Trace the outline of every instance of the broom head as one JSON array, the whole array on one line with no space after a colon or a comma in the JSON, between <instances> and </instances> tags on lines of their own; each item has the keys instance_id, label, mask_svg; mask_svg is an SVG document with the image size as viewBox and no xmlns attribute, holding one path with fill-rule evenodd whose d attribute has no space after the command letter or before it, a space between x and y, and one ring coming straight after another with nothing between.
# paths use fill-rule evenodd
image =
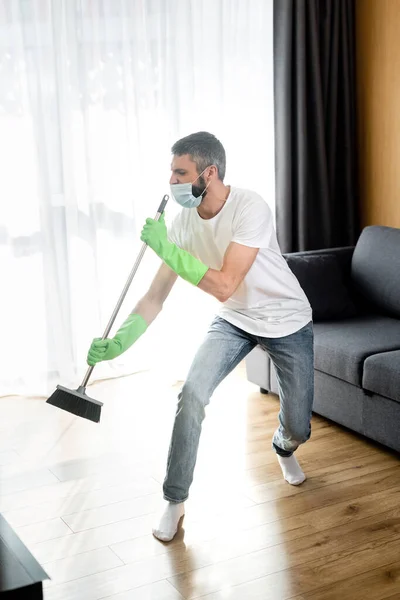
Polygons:
<instances>
[{"instance_id":1,"label":"broom head","mask_svg":"<svg viewBox=\"0 0 400 600\"><path fill-rule=\"evenodd\" d=\"M101 409L103 403L87 396L85 392L85 388L80 387L76 390L72 390L59 385L58 385L53 394L48 398L46 402L61 409L81 417L92 421L96 423L100 421Z\"/></svg>"}]
</instances>

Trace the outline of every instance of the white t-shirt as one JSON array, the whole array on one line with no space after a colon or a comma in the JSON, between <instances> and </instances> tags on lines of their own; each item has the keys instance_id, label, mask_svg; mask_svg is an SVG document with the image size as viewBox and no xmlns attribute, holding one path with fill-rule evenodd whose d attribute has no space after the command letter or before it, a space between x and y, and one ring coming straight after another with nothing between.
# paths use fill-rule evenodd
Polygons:
<instances>
[{"instance_id":1,"label":"white t-shirt","mask_svg":"<svg viewBox=\"0 0 400 600\"><path fill-rule=\"evenodd\" d=\"M199 259L208 267L218 270L222 268L225 253L230 243L235 242L246 246L260 248L255 261L236 291L222 306L219 315L227 321L247 332L262 337L282 337L296 332L312 319L312 311L308 300L298 281L288 266L280 251L273 225L273 217L269 207L262 197L252 191L232 187L226 202L221 211L214 218L206 220L201 218L196 209L182 209L173 221L168 233L170 241Z\"/></svg>"}]
</instances>

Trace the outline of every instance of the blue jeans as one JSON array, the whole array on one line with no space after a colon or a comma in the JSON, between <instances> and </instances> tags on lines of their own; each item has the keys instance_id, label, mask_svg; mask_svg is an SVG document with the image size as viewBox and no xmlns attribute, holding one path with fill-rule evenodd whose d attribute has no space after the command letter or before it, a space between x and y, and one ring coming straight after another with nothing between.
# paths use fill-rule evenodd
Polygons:
<instances>
[{"instance_id":1,"label":"blue jeans","mask_svg":"<svg viewBox=\"0 0 400 600\"><path fill-rule=\"evenodd\" d=\"M255 346L259 345L267 351L275 367L280 393L279 425L273 436L272 444L276 452L282 456L290 456L299 446L310 438L314 382L313 326L311 322L293 334L278 338L265 338L252 335L229 323L217 316L212 323L205 339L198 351L191 366L186 380L178 397L178 403L167 462L167 471L163 486L164 498L173 503L183 502L187 499L195 467L202 424L205 414L205 410L215 389L228 374L234 369Z\"/></svg>"}]
</instances>

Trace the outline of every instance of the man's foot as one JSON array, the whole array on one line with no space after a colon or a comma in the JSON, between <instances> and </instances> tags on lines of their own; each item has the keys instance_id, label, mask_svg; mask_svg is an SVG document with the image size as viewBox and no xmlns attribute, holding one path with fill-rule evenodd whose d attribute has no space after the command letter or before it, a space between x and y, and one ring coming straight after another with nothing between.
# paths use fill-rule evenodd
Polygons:
<instances>
[{"instance_id":1,"label":"man's foot","mask_svg":"<svg viewBox=\"0 0 400 600\"><path fill-rule=\"evenodd\" d=\"M284 478L289 484L294 485L299 485L305 481L306 477L299 465L293 453L290 457L284 457L277 455L279 463L281 467L283 474Z\"/></svg>"},{"instance_id":2,"label":"man's foot","mask_svg":"<svg viewBox=\"0 0 400 600\"><path fill-rule=\"evenodd\" d=\"M177 532L179 521L185 515L184 503L173 503L167 502L165 509L158 521L152 532L155 537L161 541L166 542L171 541Z\"/></svg>"}]
</instances>

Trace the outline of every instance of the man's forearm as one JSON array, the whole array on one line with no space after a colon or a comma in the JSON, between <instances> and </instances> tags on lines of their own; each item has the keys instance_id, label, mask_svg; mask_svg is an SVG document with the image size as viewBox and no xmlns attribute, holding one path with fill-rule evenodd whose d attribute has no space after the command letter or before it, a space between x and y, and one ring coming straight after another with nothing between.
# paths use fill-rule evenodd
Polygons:
<instances>
[{"instance_id":1,"label":"man's forearm","mask_svg":"<svg viewBox=\"0 0 400 600\"><path fill-rule=\"evenodd\" d=\"M216 298L221 302L225 302L231 296L234 291L233 287L234 283L230 277L222 271L209 268L198 284L198 287Z\"/></svg>"},{"instance_id":2,"label":"man's forearm","mask_svg":"<svg viewBox=\"0 0 400 600\"><path fill-rule=\"evenodd\" d=\"M225 253L223 264L221 270L208 269L198 284L198 287L216 297L220 302L226 302L235 292L249 271L259 251L258 247L248 247L232 242Z\"/></svg>"},{"instance_id":3,"label":"man's forearm","mask_svg":"<svg viewBox=\"0 0 400 600\"><path fill-rule=\"evenodd\" d=\"M146 294L137 304L131 314L138 314L144 319L148 326L152 323L162 310L163 305L160 301L153 299Z\"/></svg>"},{"instance_id":4,"label":"man's forearm","mask_svg":"<svg viewBox=\"0 0 400 600\"><path fill-rule=\"evenodd\" d=\"M135 307L132 313L138 314L144 319L148 326L151 324L161 311L164 303L168 297L174 284L177 280L177 276L167 265L162 264L152 282L150 287L146 293L140 300Z\"/></svg>"}]
</instances>

